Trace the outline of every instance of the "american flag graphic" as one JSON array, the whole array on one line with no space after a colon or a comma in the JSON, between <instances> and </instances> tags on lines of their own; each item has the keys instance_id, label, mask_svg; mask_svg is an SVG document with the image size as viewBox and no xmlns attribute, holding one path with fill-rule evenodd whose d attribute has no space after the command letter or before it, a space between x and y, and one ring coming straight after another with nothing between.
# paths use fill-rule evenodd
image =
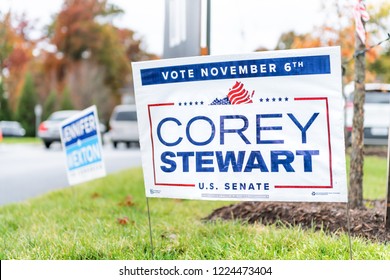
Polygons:
<instances>
[{"instance_id":1,"label":"american flag graphic","mask_svg":"<svg viewBox=\"0 0 390 280\"><path fill-rule=\"evenodd\" d=\"M254 94L254 90L250 93L244 88L244 84L240 82L237 81L234 85L232 89L230 89L228 94L227 96L231 104L235 105L236 104L247 104L252 103L252 98Z\"/></svg>"}]
</instances>

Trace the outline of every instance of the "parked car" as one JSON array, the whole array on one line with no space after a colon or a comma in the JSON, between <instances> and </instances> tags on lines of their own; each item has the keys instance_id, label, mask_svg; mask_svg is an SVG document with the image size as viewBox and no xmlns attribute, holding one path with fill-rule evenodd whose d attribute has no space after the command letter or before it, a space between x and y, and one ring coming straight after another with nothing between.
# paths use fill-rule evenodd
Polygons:
<instances>
[{"instance_id":1,"label":"parked car","mask_svg":"<svg viewBox=\"0 0 390 280\"><path fill-rule=\"evenodd\" d=\"M364 145L387 145L388 141L390 120L390 84L368 83L365 86L366 91L364 109ZM353 116L353 107L354 89L352 85L346 87L345 94L346 92L347 100L345 109L346 111L346 119L345 121L347 133L347 141L351 143L352 122Z\"/></svg>"},{"instance_id":2,"label":"parked car","mask_svg":"<svg viewBox=\"0 0 390 280\"><path fill-rule=\"evenodd\" d=\"M77 110L65 110L61 111L57 111L52 113L48 118L48 119L40 124L38 130L38 137L41 138L46 148L50 148L51 144L54 142L61 142L60 135L60 123L64 120L79 112L81 112Z\"/></svg>"},{"instance_id":3,"label":"parked car","mask_svg":"<svg viewBox=\"0 0 390 280\"><path fill-rule=\"evenodd\" d=\"M38 129L38 137L41 138L46 148L49 149L53 142L61 142L60 133L60 125L62 121L72 116L77 113L82 112L78 110L63 110L54 112L49 116L47 120L41 123ZM100 131L102 135L106 131L106 127L100 122ZM103 140L103 136L101 139Z\"/></svg>"},{"instance_id":4,"label":"parked car","mask_svg":"<svg viewBox=\"0 0 390 280\"><path fill-rule=\"evenodd\" d=\"M24 136L26 132L25 130L19 122L15 121L0 121L0 129L2 133L3 137L22 137Z\"/></svg>"},{"instance_id":5,"label":"parked car","mask_svg":"<svg viewBox=\"0 0 390 280\"><path fill-rule=\"evenodd\" d=\"M111 141L114 147L117 148L119 143L125 143L129 148L132 143L139 144L139 136L137 118L136 105L117 105L114 109L110 118L109 124L110 128L109 132Z\"/></svg>"}]
</instances>

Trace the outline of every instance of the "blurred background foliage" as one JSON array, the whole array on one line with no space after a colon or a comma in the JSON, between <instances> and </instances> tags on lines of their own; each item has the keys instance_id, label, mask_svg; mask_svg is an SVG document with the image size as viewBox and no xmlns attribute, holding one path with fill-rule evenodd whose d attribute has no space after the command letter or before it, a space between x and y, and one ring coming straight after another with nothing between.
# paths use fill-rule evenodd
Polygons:
<instances>
[{"instance_id":1,"label":"blurred background foliage","mask_svg":"<svg viewBox=\"0 0 390 280\"><path fill-rule=\"evenodd\" d=\"M143 51L141 39L136 39L136 31L117 27L112 24L114 18L122 14L123 10L105 0L64 0L60 12L52 16L52 22L42 32L42 38L32 39L28 36L34 28L34 20L28 19L26 15L0 13L0 120L17 119L24 124L28 134L33 133L34 120L31 112L36 102L43 106L43 117L47 117L51 112L61 109L83 109L93 104L97 106L102 121L107 122L114 106L120 103L122 94L132 91L132 83L131 62L160 58L156 55ZM353 66L355 27L350 1L324 1L322 11L327 14L328 21L321 26L313 26L311 33L301 34L289 31L281 35L274 50L340 45L344 69L344 84L354 80ZM367 82L377 81L390 83L390 45L389 41L367 51ZM390 22L390 2L385 2L380 5L367 7L371 18L366 24L368 40L367 46L373 45L388 37ZM268 50L260 46L256 51Z\"/></svg>"}]
</instances>

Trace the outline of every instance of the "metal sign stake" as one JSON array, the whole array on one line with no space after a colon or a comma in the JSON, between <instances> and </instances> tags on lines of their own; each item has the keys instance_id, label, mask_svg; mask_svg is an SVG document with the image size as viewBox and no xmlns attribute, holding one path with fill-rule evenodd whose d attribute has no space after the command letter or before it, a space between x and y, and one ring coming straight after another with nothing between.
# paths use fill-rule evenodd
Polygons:
<instances>
[{"instance_id":1,"label":"metal sign stake","mask_svg":"<svg viewBox=\"0 0 390 280\"><path fill-rule=\"evenodd\" d=\"M152 259L154 259L154 248L153 244L152 231L151 220L150 213L149 202L148 197L146 197L147 207L148 214L149 230L150 240L152 256Z\"/></svg>"},{"instance_id":2,"label":"metal sign stake","mask_svg":"<svg viewBox=\"0 0 390 280\"><path fill-rule=\"evenodd\" d=\"M353 260L352 249L351 235L351 231L350 214L350 206L348 201L347 204L347 220L348 234L349 246L350 256L350 260Z\"/></svg>"}]
</instances>

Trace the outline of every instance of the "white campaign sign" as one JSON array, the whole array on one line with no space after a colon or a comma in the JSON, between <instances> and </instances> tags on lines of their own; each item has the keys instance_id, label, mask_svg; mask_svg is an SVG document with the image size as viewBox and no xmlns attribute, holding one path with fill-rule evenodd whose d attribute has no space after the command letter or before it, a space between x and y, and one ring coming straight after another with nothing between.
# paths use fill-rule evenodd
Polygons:
<instances>
[{"instance_id":1,"label":"white campaign sign","mask_svg":"<svg viewBox=\"0 0 390 280\"><path fill-rule=\"evenodd\" d=\"M133 63L133 71L146 195L152 197L222 200L278 201L309 201L346 202L347 198L343 121L343 103L341 89L340 49L336 47L265 52L230 56L207 56Z\"/></svg>"},{"instance_id":2,"label":"white campaign sign","mask_svg":"<svg viewBox=\"0 0 390 280\"><path fill-rule=\"evenodd\" d=\"M61 143L66 156L66 161L68 180L71 185L102 177L104 177L106 174L102 151L102 144L99 126L98 116L96 106L92 106L79 113L63 121L60 127Z\"/></svg>"}]
</instances>

